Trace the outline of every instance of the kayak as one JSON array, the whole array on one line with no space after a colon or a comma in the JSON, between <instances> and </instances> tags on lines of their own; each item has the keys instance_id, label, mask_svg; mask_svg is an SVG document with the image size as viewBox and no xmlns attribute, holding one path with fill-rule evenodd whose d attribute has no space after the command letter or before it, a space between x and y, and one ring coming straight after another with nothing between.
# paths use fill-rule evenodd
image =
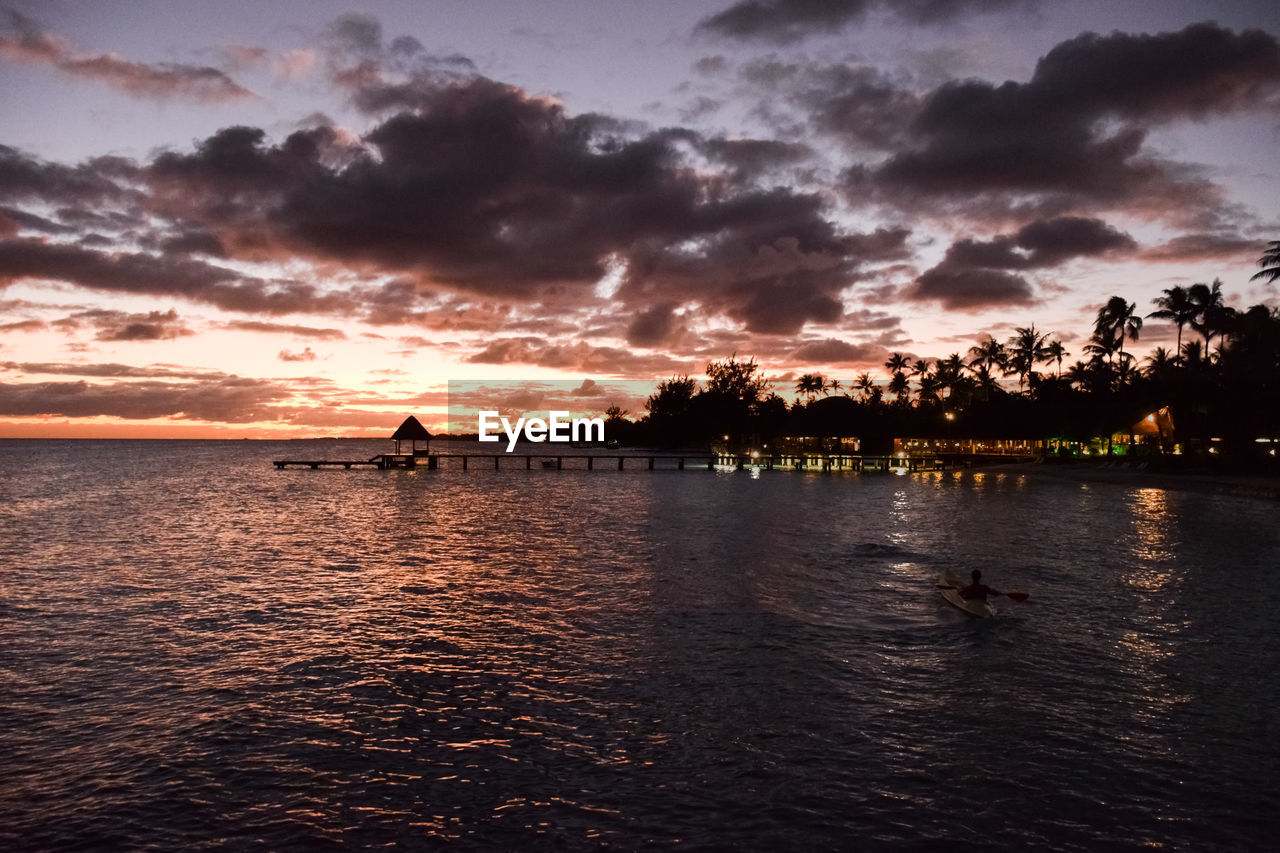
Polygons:
<instances>
[{"instance_id":1,"label":"kayak","mask_svg":"<svg viewBox=\"0 0 1280 853\"><path fill-rule=\"evenodd\" d=\"M996 610L990 602L981 600L966 600L960 594L959 589L967 585L958 580L948 571L943 571L939 581L940 585L955 587L954 589L941 589L940 591L947 602L974 618L991 618L995 616Z\"/></svg>"}]
</instances>

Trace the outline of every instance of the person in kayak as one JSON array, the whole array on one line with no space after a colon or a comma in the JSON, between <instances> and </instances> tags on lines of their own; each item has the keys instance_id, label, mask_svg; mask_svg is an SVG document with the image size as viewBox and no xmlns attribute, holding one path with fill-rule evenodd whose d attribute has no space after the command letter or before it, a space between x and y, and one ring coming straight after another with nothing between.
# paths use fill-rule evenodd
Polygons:
<instances>
[{"instance_id":1,"label":"person in kayak","mask_svg":"<svg viewBox=\"0 0 1280 853\"><path fill-rule=\"evenodd\" d=\"M986 585L981 582L981 571L976 569L971 572L972 583L969 585L960 589L959 593L962 598L966 600L977 600L986 601L989 596L1000 596L1004 594Z\"/></svg>"}]
</instances>

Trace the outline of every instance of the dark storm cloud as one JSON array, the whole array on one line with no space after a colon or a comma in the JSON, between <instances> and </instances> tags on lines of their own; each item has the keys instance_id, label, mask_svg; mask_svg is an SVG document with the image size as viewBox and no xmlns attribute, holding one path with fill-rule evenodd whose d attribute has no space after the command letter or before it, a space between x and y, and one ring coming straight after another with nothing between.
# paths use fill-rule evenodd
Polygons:
<instances>
[{"instance_id":1,"label":"dark storm cloud","mask_svg":"<svg viewBox=\"0 0 1280 853\"><path fill-rule=\"evenodd\" d=\"M979 268L950 268L940 265L922 274L906 295L915 300L936 300L946 308L956 310L976 310L994 307L1017 305L1030 305L1036 302L1035 294L1029 282L1020 276L995 269Z\"/></svg>"},{"instance_id":2,"label":"dark storm cloud","mask_svg":"<svg viewBox=\"0 0 1280 853\"><path fill-rule=\"evenodd\" d=\"M182 321L174 310L134 313L110 310L95 309L74 314L54 324L67 331L86 323L95 329L95 340L113 342L137 342L170 340L195 334Z\"/></svg>"},{"instance_id":3,"label":"dark storm cloud","mask_svg":"<svg viewBox=\"0 0 1280 853\"><path fill-rule=\"evenodd\" d=\"M0 324L0 333L25 332L29 332L42 331L49 327L43 320L29 319L4 324Z\"/></svg>"},{"instance_id":4,"label":"dark storm cloud","mask_svg":"<svg viewBox=\"0 0 1280 853\"><path fill-rule=\"evenodd\" d=\"M1040 60L1030 81L997 85L975 80L948 83L931 92L908 126L908 146L878 167L856 167L848 172L851 198L878 193L904 204L929 204L928 197L949 197L970 204L981 204L983 194L997 194L1008 208L1035 201L1062 210L1087 201L1140 210L1167 217L1207 216L1220 201L1220 191L1190 167L1155 158L1143 150L1148 129L1158 124L1248 109L1266 108L1280 92L1280 47L1273 36L1255 29L1237 34L1212 23L1201 23L1176 32L1146 35L1088 33L1058 45Z\"/></svg>"},{"instance_id":5,"label":"dark storm cloud","mask_svg":"<svg viewBox=\"0 0 1280 853\"><path fill-rule=\"evenodd\" d=\"M334 84L349 95L352 105L364 113L375 114L393 110L413 109L441 85L476 76L476 67L469 58L457 54L441 55L429 54L417 39L404 35L385 43L381 23L374 17L361 13L349 13L332 22L326 30L326 52L329 74Z\"/></svg>"},{"instance_id":6,"label":"dark storm cloud","mask_svg":"<svg viewBox=\"0 0 1280 853\"><path fill-rule=\"evenodd\" d=\"M1136 250L1137 245L1131 237L1100 220L1081 217L1065 216L1029 223L1011 235L999 235L989 240L961 239L952 244L939 264L920 275L904 295L911 299L940 301L945 307L966 310L1007 305L1030 304L1034 294L1031 284L1024 278L1012 272L1048 268L1076 258L1105 256Z\"/></svg>"},{"instance_id":7,"label":"dark storm cloud","mask_svg":"<svg viewBox=\"0 0 1280 853\"><path fill-rule=\"evenodd\" d=\"M789 353L787 360L804 364L854 364L881 361L888 353L885 347L878 344L856 344L833 338L810 341L804 343Z\"/></svg>"},{"instance_id":8,"label":"dark storm cloud","mask_svg":"<svg viewBox=\"0 0 1280 853\"><path fill-rule=\"evenodd\" d=\"M443 288L458 293L529 302L580 302L615 263L626 269L626 281L617 298L642 311L657 303L695 300L761 331L790 332L811 321L832 322L841 315L839 294L859 265L902 250L903 232L876 232L875 236L844 234L829 221L825 198L789 190L757 188L756 174L805 156L801 146L750 140L707 140L687 130L636 133L603 115L569 116L558 103L528 97L515 88L479 78L435 87L417 102L416 111L398 113L372 128L357 151L328 128L299 131L275 146L256 128L228 128L200 143L194 152L161 154L146 173L157 210L213 234L233 257L301 257L404 278L384 286L385 306L369 307L370 321L405 322L416 290ZM694 170L689 158L696 153L721 163L718 170Z\"/></svg>"},{"instance_id":9,"label":"dark storm cloud","mask_svg":"<svg viewBox=\"0 0 1280 853\"><path fill-rule=\"evenodd\" d=\"M673 302L660 302L640 312L628 325L626 331L626 341L634 346L650 347L668 342L673 336L684 328L675 314L677 304Z\"/></svg>"},{"instance_id":10,"label":"dark storm cloud","mask_svg":"<svg viewBox=\"0 0 1280 853\"><path fill-rule=\"evenodd\" d=\"M625 300L693 302L742 323L748 331L770 334L795 334L808 323L832 324L843 318L842 292L855 281L861 265L903 257L907 229L880 229L869 234L841 234L822 214L822 201L816 197L784 193L773 199L759 199L760 214L751 217L751 226L720 234L687 251L669 245L633 254L626 282L618 294Z\"/></svg>"},{"instance_id":11,"label":"dark storm cloud","mask_svg":"<svg viewBox=\"0 0 1280 853\"><path fill-rule=\"evenodd\" d=\"M10 207L0 207L0 236L12 236L23 230L35 231L46 234L65 234L75 232L74 228L54 222L43 217Z\"/></svg>"},{"instance_id":12,"label":"dark storm cloud","mask_svg":"<svg viewBox=\"0 0 1280 853\"><path fill-rule=\"evenodd\" d=\"M742 0L732 6L699 22L698 31L726 37L759 40L783 44L793 42L812 34L835 32L850 24L859 22L873 12L882 12L902 21L917 24L938 24L969 14L999 11L1019 7L1031 8L1038 4L1033 0Z\"/></svg>"},{"instance_id":13,"label":"dark storm cloud","mask_svg":"<svg viewBox=\"0 0 1280 853\"><path fill-rule=\"evenodd\" d=\"M35 21L16 12L0 10L0 56L13 61L48 64L68 74L97 80L136 97L162 99L178 97L204 102L217 102L254 97L253 93L237 84L225 73L213 67L170 63L148 64L128 61L111 54L92 56L77 55L65 41L44 31Z\"/></svg>"},{"instance_id":14,"label":"dark storm cloud","mask_svg":"<svg viewBox=\"0 0 1280 853\"><path fill-rule=\"evenodd\" d=\"M957 241L948 250L942 265L952 268L977 267L1022 270L1050 267L1076 257L1096 256L1137 248L1134 240L1101 220L1081 217L1065 216L1032 222L1011 235L1000 235L988 241L966 239Z\"/></svg>"},{"instance_id":15,"label":"dark storm cloud","mask_svg":"<svg viewBox=\"0 0 1280 853\"><path fill-rule=\"evenodd\" d=\"M72 363L49 363L15 362L0 362L0 369L18 372L29 375L63 375L102 378L158 378L209 381L221 380L230 378L225 374L213 371L192 371L156 366L142 367L113 363L84 364Z\"/></svg>"},{"instance_id":16,"label":"dark storm cloud","mask_svg":"<svg viewBox=\"0 0 1280 853\"><path fill-rule=\"evenodd\" d=\"M274 419L278 413L273 404L289 396L289 389L267 381L232 376L194 382L122 381L100 384L83 381L66 382L0 383L0 416L48 416L79 417L110 416L136 420L168 417L201 421L239 423Z\"/></svg>"},{"instance_id":17,"label":"dark storm cloud","mask_svg":"<svg viewBox=\"0 0 1280 853\"><path fill-rule=\"evenodd\" d=\"M331 328L321 328L290 324L286 324L257 321L233 321L222 324L222 328L238 331L273 334L287 334L321 340L344 340L348 337L342 330Z\"/></svg>"},{"instance_id":18,"label":"dark storm cloud","mask_svg":"<svg viewBox=\"0 0 1280 853\"><path fill-rule=\"evenodd\" d=\"M715 163L727 167L734 178L741 181L749 181L759 176L773 172L781 168L805 162L813 155L812 150L806 145L775 140L712 138L701 143L700 150Z\"/></svg>"},{"instance_id":19,"label":"dark storm cloud","mask_svg":"<svg viewBox=\"0 0 1280 853\"><path fill-rule=\"evenodd\" d=\"M135 168L128 161L112 157L96 158L78 166L47 163L6 145L0 145L0 199L13 202L38 201L53 204L98 204L123 198L128 193L119 181L130 178Z\"/></svg>"},{"instance_id":20,"label":"dark storm cloud","mask_svg":"<svg viewBox=\"0 0 1280 853\"><path fill-rule=\"evenodd\" d=\"M1164 262L1192 262L1196 261L1244 259L1252 261L1261 253L1264 240L1248 239L1232 234L1193 233L1174 237L1161 244L1147 248L1140 254L1144 260Z\"/></svg>"},{"instance_id":21,"label":"dark storm cloud","mask_svg":"<svg viewBox=\"0 0 1280 853\"><path fill-rule=\"evenodd\" d=\"M689 363L660 354L638 355L618 348L593 346L583 342L560 344L548 343L539 337L501 338L466 359L469 363L488 364L517 364L576 370L598 374L645 377L689 369Z\"/></svg>"},{"instance_id":22,"label":"dark storm cloud","mask_svg":"<svg viewBox=\"0 0 1280 853\"><path fill-rule=\"evenodd\" d=\"M227 253L220 241L211 233L201 230L192 230L170 235L159 240L157 248L164 253L170 255L195 254L218 258L227 258Z\"/></svg>"},{"instance_id":23,"label":"dark storm cloud","mask_svg":"<svg viewBox=\"0 0 1280 853\"><path fill-rule=\"evenodd\" d=\"M850 146L875 150L890 150L904 142L909 122L921 106L921 95L904 81L880 69L868 65L790 61L771 56L746 63L739 71L744 82L765 93L757 114L772 123L802 121L814 131L835 136ZM782 112L783 105L800 111L800 118Z\"/></svg>"},{"instance_id":24,"label":"dark storm cloud","mask_svg":"<svg viewBox=\"0 0 1280 853\"><path fill-rule=\"evenodd\" d=\"M21 279L46 279L63 281L90 289L111 292L181 297L213 305L225 310L277 314L305 311L348 313L358 305L350 294L323 294L313 286L294 282L270 282L241 275L231 270L188 259L161 257L140 253L107 254L76 246L18 239L0 241L0 288Z\"/></svg>"},{"instance_id":25,"label":"dark storm cloud","mask_svg":"<svg viewBox=\"0 0 1280 853\"><path fill-rule=\"evenodd\" d=\"M279 359L286 362L308 362L317 360L318 356L310 347L306 347L301 352L294 352L287 350L281 350L278 354Z\"/></svg>"}]
</instances>

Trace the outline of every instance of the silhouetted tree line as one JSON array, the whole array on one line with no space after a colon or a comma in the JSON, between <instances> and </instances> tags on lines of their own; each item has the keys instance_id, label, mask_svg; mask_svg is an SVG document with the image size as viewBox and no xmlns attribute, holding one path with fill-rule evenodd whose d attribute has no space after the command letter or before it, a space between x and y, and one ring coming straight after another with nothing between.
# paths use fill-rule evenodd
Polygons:
<instances>
[{"instance_id":1,"label":"silhouetted tree line","mask_svg":"<svg viewBox=\"0 0 1280 853\"><path fill-rule=\"evenodd\" d=\"M707 365L705 385L685 375L664 380L646 403L647 414L634 423L615 410L608 430L625 443L699 447L726 437L740 445L765 443L782 436L857 436L868 453L889 452L894 437L937 438L1053 438L1083 442L1102 437L1125 433L1138 421L1166 406L1172 411L1173 433L1159 435L1158 450L1168 453L1177 442L1187 453L1206 452L1214 438L1224 454L1240 459L1267 452L1274 446L1256 443L1256 438L1280 438L1280 311L1259 304L1241 312L1224 304L1221 281L1216 281L1169 288L1152 300L1155 310L1143 316L1136 305L1116 295L1098 310L1093 331L1074 363L1062 341L1030 324L1002 343L990 336L963 354L913 360L899 353L886 360L887 382L864 372L848 386L815 373L802 375L794 385L798 400L790 406L771 387L754 359L714 361ZM1139 363L1125 343L1140 339L1145 319L1167 320L1178 328L1175 350L1159 347ZM1280 279L1280 240L1269 244L1254 278ZM1016 390L1000 381L1017 378Z\"/></svg>"}]
</instances>

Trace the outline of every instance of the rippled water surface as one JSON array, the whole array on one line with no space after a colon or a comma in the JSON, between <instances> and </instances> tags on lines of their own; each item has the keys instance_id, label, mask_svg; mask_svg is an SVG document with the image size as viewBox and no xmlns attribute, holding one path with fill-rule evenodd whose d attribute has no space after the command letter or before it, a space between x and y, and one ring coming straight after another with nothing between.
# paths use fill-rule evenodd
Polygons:
<instances>
[{"instance_id":1,"label":"rippled water surface","mask_svg":"<svg viewBox=\"0 0 1280 853\"><path fill-rule=\"evenodd\" d=\"M0 848L13 849L297 850L336 847L571 849L666 847L759 849L1267 849L1279 830L1280 531L1273 502L999 473L892 475L616 470L451 469L438 471L274 470L272 458L367 458L386 442L54 442L0 441ZM1026 605L1004 604L996 621L974 622L944 603L934 586L941 569L981 569L992 586L1031 592Z\"/></svg>"}]
</instances>

